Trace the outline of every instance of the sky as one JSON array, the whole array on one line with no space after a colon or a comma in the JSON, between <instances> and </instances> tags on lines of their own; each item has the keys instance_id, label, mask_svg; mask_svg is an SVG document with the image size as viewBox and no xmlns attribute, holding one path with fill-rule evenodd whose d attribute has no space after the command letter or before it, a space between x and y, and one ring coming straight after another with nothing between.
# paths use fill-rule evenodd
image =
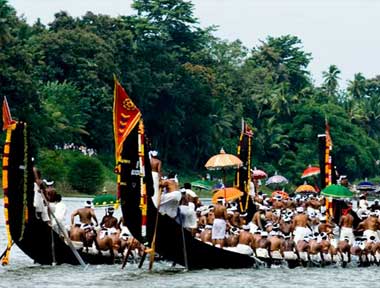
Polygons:
<instances>
[{"instance_id":1,"label":"sky","mask_svg":"<svg viewBox=\"0 0 380 288\"><path fill-rule=\"evenodd\" d=\"M342 71L340 84L342 88L346 87L348 80L353 79L355 73L361 72L368 79L380 74L380 38L378 32L380 25L380 0L192 0L194 7L194 14L198 19L201 27L217 25L219 30L213 34L219 37L231 41L240 39L246 47L251 48L260 44L260 40L264 40L269 36L294 35L300 38L303 44L303 50L312 54L313 59L308 67L315 82L318 86L322 81L322 71L326 71L330 65L334 64ZM29 23L33 23L38 17L45 25L54 19L54 13L63 10L74 16L83 16L87 11L114 16L135 14L130 6L133 0L8 0L9 4L15 8L19 16L23 15Z\"/></svg>"}]
</instances>

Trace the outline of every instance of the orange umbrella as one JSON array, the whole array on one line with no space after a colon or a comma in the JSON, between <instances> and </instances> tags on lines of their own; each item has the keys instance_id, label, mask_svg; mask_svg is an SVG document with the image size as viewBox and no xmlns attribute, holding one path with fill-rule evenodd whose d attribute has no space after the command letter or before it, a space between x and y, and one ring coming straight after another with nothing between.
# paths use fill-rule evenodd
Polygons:
<instances>
[{"instance_id":1,"label":"orange umbrella","mask_svg":"<svg viewBox=\"0 0 380 288\"><path fill-rule=\"evenodd\" d=\"M310 185L306 184L302 184L304 185L300 185L295 191L295 193L302 193L313 192L315 193L316 191L314 187Z\"/></svg>"},{"instance_id":2,"label":"orange umbrella","mask_svg":"<svg viewBox=\"0 0 380 288\"><path fill-rule=\"evenodd\" d=\"M308 168L307 168L304 170L302 175L301 178L304 178L320 174L320 168L318 167L313 166L309 165Z\"/></svg>"},{"instance_id":3,"label":"orange umbrella","mask_svg":"<svg viewBox=\"0 0 380 288\"><path fill-rule=\"evenodd\" d=\"M242 196L244 193L238 189L234 187L228 187L226 188L220 189L215 192L212 198L212 203L216 204L218 198L224 198L227 202L230 201L234 200Z\"/></svg>"},{"instance_id":4,"label":"orange umbrella","mask_svg":"<svg viewBox=\"0 0 380 288\"><path fill-rule=\"evenodd\" d=\"M282 199L289 199L289 197L288 193L284 192L286 191L279 190L275 190L277 191L273 191L271 195L271 197L274 197L278 195L282 197Z\"/></svg>"}]
</instances>

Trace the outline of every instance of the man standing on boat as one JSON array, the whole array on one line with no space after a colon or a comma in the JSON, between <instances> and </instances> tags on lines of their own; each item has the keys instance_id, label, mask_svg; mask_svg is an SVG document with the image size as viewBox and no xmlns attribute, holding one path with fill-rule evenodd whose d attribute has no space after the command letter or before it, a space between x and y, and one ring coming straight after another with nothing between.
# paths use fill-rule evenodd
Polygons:
<instances>
[{"instance_id":1,"label":"man standing on boat","mask_svg":"<svg viewBox=\"0 0 380 288\"><path fill-rule=\"evenodd\" d=\"M214 216L215 218L213 222L212 234L212 238L213 244L214 246L218 245L221 248L223 248L226 229L226 224L227 212L226 207L222 204L224 204L224 198L218 198L217 203L214 207Z\"/></svg>"},{"instance_id":2,"label":"man standing on boat","mask_svg":"<svg viewBox=\"0 0 380 288\"><path fill-rule=\"evenodd\" d=\"M294 234L294 240L297 245L299 240L304 240L304 236L305 236L311 233L311 230L307 227L308 221L308 215L304 213L304 208L300 206L296 209L297 214L294 218L293 220Z\"/></svg>"},{"instance_id":3,"label":"man standing on boat","mask_svg":"<svg viewBox=\"0 0 380 288\"><path fill-rule=\"evenodd\" d=\"M177 212L180 200L181 200L182 196L180 191L179 190L178 181L176 173L172 172L170 172L168 176L168 179L164 179L160 181L160 185L164 190L162 195L161 198L159 210L161 214L167 214L169 217L174 218L177 216Z\"/></svg>"},{"instance_id":4,"label":"man standing on boat","mask_svg":"<svg viewBox=\"0 0 380 288\"><path fill-rule=\"evenodd\" d=\"M162 163L157 157L159 152L155 151L151 151L149 152L150 158L150 162L152 173L154 192L154 196L153 194L152 200L155 206L157 207L158 198L159 192L160 179L162 175L161 171Z\"/></svg>"}]
</instances>

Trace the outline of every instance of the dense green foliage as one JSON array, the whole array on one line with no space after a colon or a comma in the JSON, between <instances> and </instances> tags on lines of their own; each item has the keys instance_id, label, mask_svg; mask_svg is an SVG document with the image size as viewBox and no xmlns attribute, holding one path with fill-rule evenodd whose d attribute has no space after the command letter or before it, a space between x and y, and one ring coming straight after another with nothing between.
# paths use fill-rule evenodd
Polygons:
<instances>
[{"instance_id":1,"label":"dense green foliage","mask_svg":"<svg viewBox=\"0 0 380 288\"><path fill-rule=\"evenodd\" d=\"M98 159L80 155L73 162L68 172L67 179L72 188L82 193L93 194L101 190L101 188L104 182L104 173L102 163Z\"/></svg>"},{"instance_id":2,"label":"dense green foliage","mask_svg":"<svg viewBox=\"0 0 380 288\"><path fill-rule=\"evenodd\" d=\"M64 12L57 13L53 22L46 27L38 21L30 27L4 0L0 0L0 96L6 95L14 118L27 120L31 127L35 147L52 149L71 142L96 149L103 160L113 156L112 114L113 94L113 73L117 76L135 103L142 111L148 136L154 149L158 150L165 167L182 170L203 171L206 160L223 146L228 153L235 153L240 129L241 117L253 125L255 133L253 143L253 164L271 174L276 171L298 182L301 171L309 164L317 164L317 134L324 132L326 118L330 123L337 169L351 178L373 177L379 174L380 144L380 77L368 79L358 72L345 90L339 88L339 68L332 64L323 75L324 83L318 88L312 81L307 67L312 56L303 50L301 40L294 36L269 37L258 46L247 48L240 41L226 42L213 36L213 28L201 29L192 13L192 4L184 0L134 0L133 7L137 13L131 16L110 17L89 12L81 18L74 18ZM51 167L51 177L60 177L52 171L67 168L56 158L57 163L45 163ZM113 160L107 159L107 167Z\"/></svg>"}]
</instances>

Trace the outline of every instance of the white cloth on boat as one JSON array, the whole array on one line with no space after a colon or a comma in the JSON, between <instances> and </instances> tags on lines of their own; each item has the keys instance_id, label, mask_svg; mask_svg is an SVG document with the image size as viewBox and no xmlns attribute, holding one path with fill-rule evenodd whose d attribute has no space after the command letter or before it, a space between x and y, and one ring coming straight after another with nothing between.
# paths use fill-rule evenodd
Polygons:
<instances>
[{"instance_id":1,"label":"white cloth on boat","mask_svg":"<svg viewBox=\"0 0 380 288\"><path fill-rule=\"evenodd\" d=\"M250 230L249 232L253 234L257 231L259 227L251 221L248 225L250 226Z\"/></svg>"},{"instance_id":2,"label":"white cloth on boat","mask_svg":"<svg viewBox=\"0 0 380 288\"><path fill-rule=\"evenodd\" d=\"M154 203L155 207L157 207L159 191L159 173L155 171L152 171L153 185L154 191L154 195L152 197L152 202Z\"/></svg>"},{"instance_id":3,"label":"white cloth on boat","mask_svg":"<svg viewBox=\"0 0 380 288\"><path fill-rule=\"evenodd\" d=\"M160 213L165 215L166 213L170 218L175 218L177 214L179 203L180 200L182 196L180 191L172 191L174 192L170 192L163 194L162 195L159 210Z\"/></svg>"},{"instance_id":4,"label":"white cloth on boat","mask_svg":"<svg viewBox=\"0 0 380 288\"><path fill-rule=\"evenodd\" d=\"M226 226L226 222L224 219L216 218L215 218L213 223L212 230L212 239L215 240L225 239Z\"/></svg>"},{"instance_id":5,"label":"white cloth on boat","mask_svg":"<svg viewBox=\"0 0 380 288\"><path fill-rule=\"evenodd\" d=\"M304 236L308 235L312 232L309 228L305 227L303 227L297 226L294 231L293 233L294 235L294 242L297 244L298 241L304 239Z\"/></svg>"},{"instance_id":6,"label":"white cloth on boat","mask_svg":"<svg viewBox=\"0 0 380 288\"><path fill-rule=\"evenodd\" d=\"M197 218L195 210L194 211L195 207L194 203L190 202L189 201L188 205L181 205L179 206L180 214L182 218L181 220L182 224L183 227L188 228L197 228Z\"/></svg>"},{"instance_id":7,"label":"white cloth on boat","mask_svg":"<svg viewBox=\"0 0 380 288\"><path fill-rule=\"evenodd\" d=\"M355 237L353 233L353 229L348 227L341 227L340 234L340 241L346 240L344 239L347 238L349 239L349 244L352 245L354 243L355 239Z\"/></svg>"},{"instance_id":8,"label":"white cloth on boat","mask_svg":"<svg viewBox=\"0 0 380 288\"><path fill-rule=\"evenodd\" d=\"M243 244L238 244L237 246L233 247L227 247L224 249L238 253L247 255L251 256L253 254L253 250L249 245Z\"/></svg>"},{"instance_id":9,"label":"white cloth on boat","mask_svg":"<svg viewBox=\"0 0 380 288\"><path fill-rule=\"evenodd\" d=\"M306 252L299 252L300 259L304 261L308 261L309 260L308 257L308 253Z\"/></svg>"}]
</instances>

